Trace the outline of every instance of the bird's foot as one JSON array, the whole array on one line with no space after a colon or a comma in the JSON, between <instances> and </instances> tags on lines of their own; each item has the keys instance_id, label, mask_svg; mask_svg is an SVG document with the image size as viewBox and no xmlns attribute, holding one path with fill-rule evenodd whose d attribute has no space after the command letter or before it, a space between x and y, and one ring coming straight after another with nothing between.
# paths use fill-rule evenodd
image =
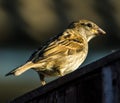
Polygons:
<instances>
[{"instance_id":1,"label":"bird's foot","mask_svg":"<svg viewBox=\"0 0 120 103\"><path fill-rule=\"evenodd\" d=\"M41 81L42 86L46 85L46 82L45 81Z\"/></svg>"}]
</instances>

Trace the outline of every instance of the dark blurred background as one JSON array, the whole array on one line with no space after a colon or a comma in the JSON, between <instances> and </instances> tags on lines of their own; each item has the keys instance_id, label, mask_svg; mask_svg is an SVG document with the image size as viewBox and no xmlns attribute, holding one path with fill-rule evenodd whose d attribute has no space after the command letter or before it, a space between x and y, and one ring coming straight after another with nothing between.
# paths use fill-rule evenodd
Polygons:
<instances>
[{"instance_id":1,"label":"dark blurred background","mask_svg":"<svg viewBox=\"0 0 120 103\"><path fill-rule=\"evenodd\" d=\"M16 67L26 62L26 61L35 49L40 47L41 43L42 43L48 40L52 36L61 32L69 25L69 23L75 20L84 19L92 20L107 32L107 35L103 36L101 36L92 40L89 45L89 54L86 60L83 64L82 66L97 60L119 49L120 49L120 13L120 1L118 0L0 0L0 103L5 103L9 101L14 98L19 96L40 86L40 83L39 78L36 72L32 70L30 70L18 77L11 76L9 77L5 77L4 75ZM48 81L48 82L55 79L56 78L51 78L46 80Z\"/></svg>"}]
</instances>

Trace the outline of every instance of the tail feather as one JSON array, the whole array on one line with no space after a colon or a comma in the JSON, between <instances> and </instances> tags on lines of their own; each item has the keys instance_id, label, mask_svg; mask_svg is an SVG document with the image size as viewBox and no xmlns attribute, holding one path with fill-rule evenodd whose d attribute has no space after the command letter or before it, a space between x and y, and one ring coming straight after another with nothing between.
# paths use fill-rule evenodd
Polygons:
<instances>
[{"instance_id":1,"label":"tail feather","mask_svg":"<svg viewBox=\"0 0 120 103\"><path fill-rule=\"evenodd\" d=\"M12 72L7 73L5 76L14 75L14 71L10 71Z\"/></svg>"},{"instance_id":2,"label":"tail feather","mask_svg":"<svg viewBox=\"0 0 120 103\"><path fill-rule=\"evenodd\" d=\"M27 62L25 65L21 66L20 67L13 70L5 75L6 76L13 75L17 76L21 74L29 69L33 68L34 64L31 62Z\"/></svg>"}]
</instances>

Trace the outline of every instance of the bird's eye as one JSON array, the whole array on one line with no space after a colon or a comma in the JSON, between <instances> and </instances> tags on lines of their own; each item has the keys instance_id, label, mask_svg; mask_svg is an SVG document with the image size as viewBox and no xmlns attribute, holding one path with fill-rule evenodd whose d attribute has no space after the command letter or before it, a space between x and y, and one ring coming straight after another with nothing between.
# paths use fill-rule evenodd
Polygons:
<instances>
[{"instance_id":1,"label":"bird's eye","mask_svg":"<svg viewBox=\"0 0 120 103\"><path fill-rule=\"evenodd\" d=\"M89 24L85 24L87 25L85 26L92 27L92 24L88 23Z\"/></svg>"}]
</instances>

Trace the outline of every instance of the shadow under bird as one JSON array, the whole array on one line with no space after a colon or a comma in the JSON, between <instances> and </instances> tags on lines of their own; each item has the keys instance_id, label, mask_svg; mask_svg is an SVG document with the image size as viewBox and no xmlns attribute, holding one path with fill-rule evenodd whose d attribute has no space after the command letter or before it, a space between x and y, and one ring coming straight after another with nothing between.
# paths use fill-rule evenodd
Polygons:
<instances>
[{"instance_id":1,"label":"shadow under bird","mask_svg":"<svg viewBox=\"0 0 120 103\"><path fill-rule=\"evenodd\" d=\"M82 64L86 57L88 53L88 42L93 38L101 34L107 34L101 28L91 21L87 20L80 20L70 24L66 30L62 33L57 35L51 39L44 45L33 53L27 62L23 65L13 70L7 74L6 75L6 76L11 75L19 76L20 75L26 71L30 69L34 69L39 74L42 86L46 84L45 79L45 77L54 76L63 76L69 73L74 71Z\"/></svg>"}]
</instances>

